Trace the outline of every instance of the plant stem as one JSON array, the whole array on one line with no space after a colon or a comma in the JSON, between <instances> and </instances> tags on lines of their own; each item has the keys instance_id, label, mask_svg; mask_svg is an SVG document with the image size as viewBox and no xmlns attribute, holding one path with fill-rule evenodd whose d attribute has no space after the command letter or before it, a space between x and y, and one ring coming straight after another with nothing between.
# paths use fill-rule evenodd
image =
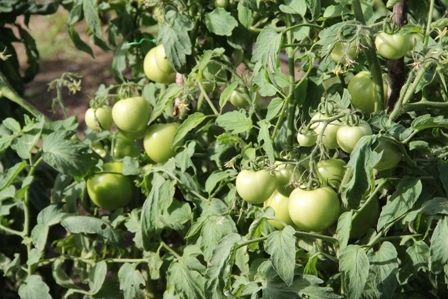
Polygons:
<instances>
[{"instance_id":1,"label":"plant stem","mask_svg":"<svg viewBox=\"0 0 448 299\"><path fill-rule=\"evenodd\" d=\"M427 21L426 32L424 38L424 45L425 49L427 47L431 31L431 26L433 13L434 7L434 0L430 0L430 4L428 13L427 17Z\"/></svg>"},{"instance_id":2,"label":"plant stem","mask_svg":"<svg viewBox=\"0 0 448 299\"><path fill-rule=\"evenodd\" d=\"M204 89L201 82L197 82L199 83L198 85L207 102L215 115L219 115L219 113L217 109L214 106L211 100Z\"/></svg>"},{"instance_id":3,"label":"plant stem","mask_svg":"<svg viewBox=\"0 0 448 299\"><path fill-rule=\"evenodd\" d=\"M288 114L287 115L287 132L286 130L287 138L287 143L288 147L292 147L294 143L294 137L293 135L295 115L295 109L296 103L294 95L295 93L295 69L294 56L295 52L293 47L289 47L286 49L288 57L289 82L289 94L287 100L285 104L287 107ZM293 44L293 34L292 30L288 30L286 34L287 44ZM289 14L286 17L286 23L288 28L292 27L291 24L291 18Z\"/></svg>"},{"instance_id":4,"label":"plant stem","mask_svg":"<svg viewBox=\"0 0 448 299\"><path fill-rule=\"evenodd\" d=\"M177 259L182 259L182 257L175 251L162 240L159 240L161 245L165 249Z\"/></svg>"},{"instance_id":5,"label":"plant stem","mask_svg":"<svg viewBox=\"0 0 448 299\"><path fill-rule=\"evenodd\" d=\"M18 231L7 227L1 224L0 225L0 230L2 230L8 233L19 236L24 237L23 232Z\"/></svg>"},{"instance_id":6,"label":"plant stem","mask_svg":"<svg viewBox=\"0 0 448 299\"><path fill-rule=\"evenodd\" d=\"M302 231L297 231L296 230L295 235L299 237L304 237L316 239L320 239L324 241L328 242L332 244L337 244L338 242L338 240L337 239L332 237L319 234L315 233L311 233Z\"/></svg>"}]
</instances>

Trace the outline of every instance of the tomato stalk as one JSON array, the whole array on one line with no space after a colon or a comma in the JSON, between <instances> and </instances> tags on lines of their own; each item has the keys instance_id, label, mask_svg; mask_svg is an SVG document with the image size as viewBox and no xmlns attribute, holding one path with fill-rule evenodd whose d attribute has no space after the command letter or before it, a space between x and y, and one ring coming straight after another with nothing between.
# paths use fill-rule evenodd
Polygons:
<instances>
[{"instance_id":1,"label":"tomato stalk","mask_svg":"<svg viewBox=\"0 0 448 299\"><path fill-rule=\"evenodd\" d=\"M204 89L201 82L199 80L198 82L198 87L199 87L201 91L201 95L203 95L206 101L209 105L215 115L219 115L219 111L215 108L211 100L207 94L207 93Z\"/></svg>"},{"instance_id":2,"label":"tomato stalk","mask_svg":"<svg viewBox=\"0 0 448 299\"><path fill-rule=\"evenodd\" d=\"M294 140L293 132L294 128L295 114L295 109L296 105L295 100L293 96L295 92L295 71L294 52L295 54L294 48L288 47L286 50L288 55L289 85L289 95L285 104L287 107L288 112L287 119L287 132L286 130L287 138L287 143L288 147L292 147ZM293 43L293 34L292 30L287 30L286 35L287 43ZM291 18L289 14L286 17L286 23L288 27L291 27Z\"/></svg>"}]
</instances>

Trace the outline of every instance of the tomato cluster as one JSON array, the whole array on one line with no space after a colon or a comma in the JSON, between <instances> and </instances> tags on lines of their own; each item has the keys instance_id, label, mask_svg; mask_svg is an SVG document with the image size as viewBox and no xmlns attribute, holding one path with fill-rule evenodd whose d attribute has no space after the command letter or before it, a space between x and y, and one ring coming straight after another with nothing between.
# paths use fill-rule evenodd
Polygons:
<instances>
[{"instance_id":1,"label":"tomato cluster","mask_svg":"<svg viewBox=\"0 0 448 299\"><path fill-rule=\"evenodd\" d=\"M168 60L166 55L164 46L161 44L151 49L146 55L143 64L144 74L152 81L159 83L169 84L174 83L176 78L176 74L173 68Z\"/></svg>"}]
</instances>

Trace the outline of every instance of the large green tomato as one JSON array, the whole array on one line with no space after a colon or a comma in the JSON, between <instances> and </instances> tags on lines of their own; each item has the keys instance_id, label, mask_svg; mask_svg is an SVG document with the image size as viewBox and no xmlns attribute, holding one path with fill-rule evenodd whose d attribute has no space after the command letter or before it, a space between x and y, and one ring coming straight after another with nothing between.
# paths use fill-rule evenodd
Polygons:
<instances>
[{"instance_id":1,"label":"large green tomato","mask_svg":"<svg viewBox=\"0 0 448 299\"><path fill-rule=\"evenodd\" d=\"M159 69L157 65L156 56L156 52L158 51L155 46L155 48L153 48L146 54L143 67L145 75L151 80L155 82L160 83L167 84L174 83L176 78L176 73L174 72L170 73L166 73Z\"/></svg>"},{"instance_id":2,"label":"large green tomato","mask_svg":"<svg viewBox=\"0 0 448 299\"><path fill-rule=\"evenodd\" d=\"M294 226L294 225L289 214L289 197L282 194L276 190L275 190L269 199L264 202L264 207L271 207L275 213L275 217L279 219L285 223L289 225ZM278 229L283 229L284 227L279 221L273 220L267 220L271 225Z\"/></svg>"},{"instance_id":3,"label":"large green tomato","mask_svg":"<svg viewBox=\"0 0 448 299\"><path fill-rule=\"evenodd\" d=\"M323 133L321 141L323 142L324 146L328 149L335 149L339 147L336 136L338 130L342 124L339 120L335 120L330 123L325 127L325 123L322 121L315 123L311 126L315 133L319 136L324 129L326 130ZM318 112L311 119L311 121L320 120L325 120L331 118L328 116Z\"/></svg>"},{"instance_id":4,"label":"large green tomato","mask_svg":"<svg viewBox=\"0 0 448 299\"><path fill-rule=\"evenodd\" d=\"M349 125L341 126L337 132L337 141L340 148L347 153L351 153L355 147L358 142L363 136L372 135L372 131L370 126L365 120L360 120L358 125L351 126Z\"/></svg>"},{"instance_id":5,"label":"large green tomato","mask_svg":"<svg viewBox=\"0 0 448 299\"><path fill-rule=\"evenodd\" d=\"M155 162L163 164L176 154L175 149L174 148L182 144L177 144L172 147L172 142L175 135L180 125L177 123L168 123L164 124L156 124L149 126L145 134L144 139L144 148L149 158Z\"/></svg>"},{"instance_id":6,"label":"large green tomato","mask_svg":"<svg viewBox=\"0 0 448 299\"><path fill-rule=\"evenodd\" d=\"M287 196L296 188L290 183L299 180L301 175L300 171L294 166L296 165L282 163L278 161L276 163L278 166L275 168L274 173L276 178L277 184L277 191L286 196Z\"/></svg>"},{"instance_id":7,"label":"large green tomato","mask_svg":"<svg viewBox=\"0 0 448 299\"><path fill-rule=\"evenodd\" d=\"M271 175L270 171L266 170L260 170L256 171L252 170L243 170L237 175L236 182L236 188L237 192L242 199L250 203L255 204L260 204L267 200L272 194L276 190L277 182L275 176Z\"/></svg>"},{"instance_id":8,"label":"large green tomato","mask_svg":"<svg viewBox=\"0 0 448 299\"><path fill-rule=\"evenodd\" d=\"M147 127L146 125L143 129L137 132L129 132L118 129L119 134L125 137L130 140L135 140L142 139L146 133Z\"/></svg>"},{"instance_id":9,"label":"large green tomato","mask_svg":"<svg viewBox=\"0 0 448 299\"><path fill-rule=\"evenodd\" d=\"M361 71L352 78L351 79L347 87L349 93L351 97L351 102L353 106L367 113L372 113L375 109L376 98L375 85L369 71ZM383 82L383 88L384 94L383 99L385 105L388 91L388 86L386 82Z\"/></svg>"},{"instance_id":10,"label":"large green tomato","mask_svg":"<svg viewBox=\"0 0 448 299\"><path fill-rule=\"evenodd\" d=\"M369 202L362 201L359 208L353 212L358 213L352 222L350 234L350 238L360 238L367 233L369 229L376 226L377 221L380 214L380 208L378 199L375 195L375 197L368 201ZM342 204L341 206L341 213L346 211Z\"/></svg>"},{"instance_id":11,"label":"large green tomato","mask_svg":"<svg viewBox=\"0 0 448 299\"><path fill-rule=\"evenodd\" d=\"M382 56L388 59L395 60L403 57L412 46L412 42L408 36L404 34L394 33L396 34L389 34L385 32L381 32L376 35L375 41L375 45L378 53Z\"/></svg>"},{"instance_id":12,"label":"large green tomato","mask_svg":"<svg viewBox=\"0 0 448 299\"><path fill-rule=\"evenodd\" d=\"M130 140L124 136L119 133L116 138L112 154L113 157L117 159L121 159L125 157L126 156L132 157L136 157L140 155L141 149L139 143L133 140Z\"/></svg>"},{"instance_id":13,"label":"large green tomato","mask_svg":"<svg viewBox=\"0 0 448 299\"><path fill-rule=\"evenodd\" d=\"M123 162L111 162L104 164L103 171L95 174L91 177L87 179L87 191L89 196L93 203L99 207L110 210L115 210L129 204L133 196L133 183L130 177L125 176L122 174L123 166Z\"/></svg>"},{"instance_id":14,"label":"large green tomato","mask_svg":"<svg viewBox=\"0 0 448 299\"><path fill-rule=\"evenodd\" d=\"M151 104L142 97L133 97L131 98L123 99L115 103L112 109L112 115L114 122L119 129L123 131L130 132L138 132L144 129L149 121L151 116L152 110Z\"/></svg>"},{"instance_id":15,"label":"large green tomato","mask_svg":"<svg viewBox=\"0 0 448 299\"><path fill-rule=\"evenodd\" d=\"M330 58L337 63L341 63L345 64L346 63L348 59L352 60L356 57L357 51L357 46L355 41L354 41L350 43L337 41L334 45L334 46L330 54Z\"/></svg>"},{"instance_id":16,"label":"large green tomato","mask_svg":"<svg viewBox=\"0 0 448 299\"><path fill-rule=\"evenodd\" d=\"M338 219L340 211L340 203L336 192L331 187L326 186L311 190L306 190L297 188L289 195L289 214L294 224L300 229L308 231L319 232L324 230L329 227Z\"/></svg>"},{"instance_id":17,"label":"large green tomato","mask_svg":"<svg viewBox=\"0 0 448 299\"><path fill-rule=\"evenodd\" d=\"M402 157L402 155L396 146L390 142L382 139L380 139L378 145L375 146L374 150L379 153L382 153L382 156L380 160L374 167L377 170L384 170L391 169L398 165Z\"/></svg>"},{"instance_id":18,"label":"large green tomato","mask_svg":"<svg viewBox=\"0 0 448 299\"><path fill-rule=\"evenodd\" d=\"M174 70L169 61L166 55L164 46L161 44L157 46L156 45L154 55L155 57L156 65L160 71L161 71L168 74L174 73Z\"/></svg>"},{"instance_id":19,"label":"large green tomato","mask_svg":"<svg viewBox=\"0 0 448 299\"><path fill-rule=\"evenodd\" d=\"M113 122L112 115L112 109L108 106L101 106L103 107L95 108L90 108L86 110L85 115L85 122L88 128L89 128L94 131L109 130Z\"/></svg>"},{"instance_id":20,"label":"large green tomato","mask_svg":"<svg viewBox=\"0 0 448 299\"><path fill-rule=\"evenodd\" d=\"M244 92L244 91L237 89L236 89L232 91L232 92L229 100L232 105L238 108L244 108L248 106L250 102L250 100L249 95Z\"/></svg>"},{"instance_id":21,"label":"large green tomato","mask_svg":"<svg viewBox=\"0 0 448 299\"><path fill-rule=\"evenodd\" d=\"M320 161L316 164L317 170L317 174L322 184L326 186L330 186L337 190L338 190L340 186L346 170L346 162L340 159L329 159Z\"/></svg>"}]
</instances>

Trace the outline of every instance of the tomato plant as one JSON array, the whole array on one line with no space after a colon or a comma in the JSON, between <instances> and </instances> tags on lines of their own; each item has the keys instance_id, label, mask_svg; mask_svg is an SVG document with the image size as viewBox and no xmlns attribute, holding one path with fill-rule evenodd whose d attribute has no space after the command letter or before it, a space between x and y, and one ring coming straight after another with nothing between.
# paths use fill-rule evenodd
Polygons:
<instances>
[{"instance_id":1,"label":"tomato plant","mask_svg":"<svg viewBox=\"0 0 448 299\"><path fill-rule=\"evenodd\" d=\"M381 32L376 35L375 40L375 45L377 50L380 55L386 58L395 60L400 58L404 56L411 47L412 43L409 37L403 34L398 33L390 34L385 32Z\"/></svg>"},{"instance_id":2,"label":"tomato plant","mask_svg":"<svg viewBox=\"0 0 448 299\"><path fill-rule=\"evenodd\" d=\"M124 207L129 204L133 196L133 187L132 180L122 174L123 168L123 164L120 162L110 162L105 164L104 165L102 171L95 174L87 180L86 184L89 197L96 206L110 210L115 210Z\"/></svg>"},{"instance_id":3,"label":"tomato plant","mask_svg":"<svg viewBox=\"0 0 448 299\"><path fill-rule=\"evenodd\" d=\"M256 171L248 169L246 169L239 172L236 178L236 189L240 197L244 200L250 203L255 204L261 204L267 200L272 194L276 188L277 184L276 178L267 170L260 170Z\"/></svg>"},{"instance_id":4,"label":"tomato plant","mask_svg":"<svg viewBox=\"0 0 448 299\"><path fill-rule=\"evenodd\" d=\"M176 152L175 147L181 144L172 144L174 137L179 127L178 123L168 123L166 124L155 124L150 126L147 130L144 137L144 147L145 151L149 158L155 162L160 163L164 163L170 158L175 156Z\"/></svg>"},{"instance_id":5,"label":"tomato plant","mask_svg":"<svg viewBox=\"0 0 448 299\"><path fill-rule=\"evenodd\" d=\"M351 153L355 147L359 140L362 136L372 135L372 130L370 126L366 121L360 120L357 124L353 125L345 125L341 126L337 132L337 142L340 148L347 153Z\"/></svg>"},{"instance_id":6,"label":"tomato plant","mask_svg":"<svg viewBox=\"0 0 448 299\"><path fill-rule=\"evenodd\" d=\"M289 197L281 193L276 189L272 194L264 203L263 207L271 207L275 213L275 217L282 221L284 223L288 225L294 226L294 225L289 214ZM276 220L268 220L268 223L278 229L283 229L284 225L280 222Z\"/></svg>"},{"instance_id":7,"label":"tomato plant","mask_svg":"<svg viewBox=\"0 0 448 299\"><path fill-rule=\"evenodd\" d=\"M322 184L330 186L337 190L340 186L346 170L346 161L339 159L327 159L319 161L316 165L317 170L317 174Z\"/></svg>"},{"instance_id":8,"label":"tomato plant","mask_svg":"<svg viewBox=\"0 0 448 299\"><path fill-rule=\"evenodd\" d=\"M289 214L294 224L300 229L308 231L320 232L331 226L339 217L340 203L337 195L335 191L329 187L322 187L312 190L308 190L297 188L289 195Z\"/></svg>"},{"instance_id":9,"label":"tomato plant","mask_svg":"<svg viewBox=\"0 0 448 299\"><path fill-rule=\"evenodd\" d=\"M113 121L120 130L127 132L135 133L144 130L151 116L152 108L149 102L142 97L130 97L132 98L123 99L117 102L113 105L112 112Z\"/></svg>"},{"instance_id":10,"label":"tomato plant","mask_svg":"<svg viewBox=\"0 0 448 299\"><path fill-rule=\"evenodd\" d=\"M113 122L112 115L112 109L108 106L101 106L103 107L95 108L90 108L86 110L84 118L87 127L94 131L109 130Z\"/></svg>"}]
</instances>

